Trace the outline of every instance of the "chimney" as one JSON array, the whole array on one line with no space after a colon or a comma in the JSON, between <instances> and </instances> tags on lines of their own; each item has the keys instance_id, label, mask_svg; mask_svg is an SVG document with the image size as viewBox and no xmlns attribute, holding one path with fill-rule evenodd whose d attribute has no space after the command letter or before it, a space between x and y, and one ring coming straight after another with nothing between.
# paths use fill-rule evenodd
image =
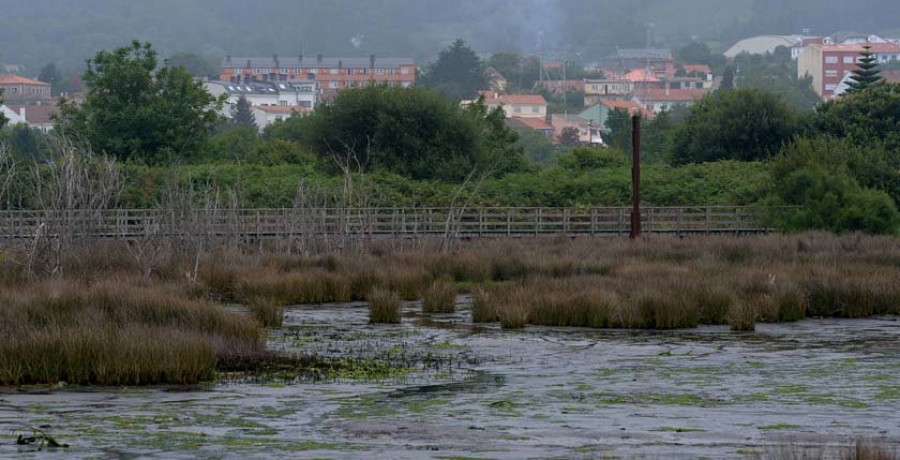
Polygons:
<instances>
[{"instance_id":1,"label":"chimney","mask_svg":"<svg viewBox=\"0 0 900 460\"><path fill-rule=\"evenodd\" d=\"M370 58L370 67L373 68L375 67L376 58L375 54L371 54L369 58Z\"/></svg>"},{"instance_id":2,"label":"chimney","mask_svg":"<svg viewBox=\"0 0 900 460\"><path fill-rule=\"evenodd\" d=\"M301 52L301 54L299 54L299 61L301 64L301 66L304 58L304 56Z\"/></svg>"},{"instance_id":3,"label":"chimney","mask_svg":"<svg viewBox=\"0 0 900 460\"><path fill-rule=\"evenodd\" d=\"M323 61L323 56L322 54L318 54L317 57L317 62L320 63Z\"/></svg>"},{"instance_id":4,"label":"chimney","mask_svg":"<svg viewBox=\"0 0 900 460\"><path fill-rule=\"evenodd\" d=\"M279 59L277 54L275 54L273 55L274 67L279 68L280 68L280 64Z\"/></svg>"},{"instance_id":5,"label":"chimney","mask_svg":"<svg viewBox=\"0 0 900 460\"><path fill-rule=\"evenodd\" d=\"M251 68L251 60L248 59L246 62L246 68Z\"/></svg>"},{"instance_id":6,"label":"chimney","mask_svg":"<svg viewBox=\"0 0 900 460\"><path fill-rule=\"evenodd\" d=\"M341 69L343 68L343 62L344 61L340 60L338 62L338 68Z\"/></svg>"}]
</instances>

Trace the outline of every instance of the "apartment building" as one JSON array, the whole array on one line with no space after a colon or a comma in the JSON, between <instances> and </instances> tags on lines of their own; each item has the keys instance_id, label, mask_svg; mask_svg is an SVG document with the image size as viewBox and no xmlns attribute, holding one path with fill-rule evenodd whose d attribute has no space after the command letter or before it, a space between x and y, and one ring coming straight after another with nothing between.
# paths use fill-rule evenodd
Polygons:
<instances>
[{"instance_id":1,"label":"apartment building","mask_svg":"<svg viewBox=\"0 0 900 460\"><path fill-rule=\"evenodd\" d=\"M824 44L814 44L807 47L798 59L798 76L802 78L808 75L812 77L814 91L825 99L831 99L835 97L840 84L847 74L851 73L858 68L858 60L866 45L865 43L832 45ZM900 45L893 43L869 43L870 49L879 63L884 64L900 60Z\"/></svg>"},{"instance_id":2,"label":"apartment building","mask_svg":"<svg viewBox=\"0 0 900 460\"><path fill-rule=\"evenodd\" d=\"M345 89L365 87L374 82L391 86L408 87L415 85L417 74L417 67L411 58L378 58L374 55L364 58L331 58L320 55L309 57L302 55L295 57L285 58L275 55L270 58L250 58L226 57L220 77L221 81L233 83L268 82L285 82L311 80L318 82L320 92L337 92Z\"/></svg>"}]
</instances>

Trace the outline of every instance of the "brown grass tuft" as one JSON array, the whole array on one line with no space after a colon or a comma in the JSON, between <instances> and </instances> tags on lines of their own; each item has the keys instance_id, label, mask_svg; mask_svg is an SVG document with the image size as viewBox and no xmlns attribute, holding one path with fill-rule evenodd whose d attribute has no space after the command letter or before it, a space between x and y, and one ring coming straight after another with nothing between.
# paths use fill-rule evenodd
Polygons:
<instances>
[{"instance_id":1,"label":"brown grass tuft","mask_svg":"<svg viewBox=\"0 0 900 460\"><path fill-rule=\"evenodd\" d=\"M387 289L375 289L369 295L368 299L370 311L370 323L375 324L397 324L401 323L401 314L402 302L397 294Z\"/></svg>"},{"instance_id":2,"label":"brown grass tuft","mask_svg":"<svg viewBox=\"0 0 900 460\"><path fill-rule=\"evenodd\" d=\"M455 308L457 295L457 289L452 283L443 281L438 281L433 283L426 289L422 292L422 310L426 313L451 313L455 312Z\"/></svg>"}]
</instances>

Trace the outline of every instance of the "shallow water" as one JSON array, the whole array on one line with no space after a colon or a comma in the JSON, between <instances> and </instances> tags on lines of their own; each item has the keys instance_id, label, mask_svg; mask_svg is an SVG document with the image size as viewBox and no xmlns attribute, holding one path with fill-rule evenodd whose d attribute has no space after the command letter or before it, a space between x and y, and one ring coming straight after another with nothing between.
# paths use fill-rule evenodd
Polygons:
<instances>
[{"instance_id":1,"label":"shallow water","mask_svg":"<svg viewBox=\"0 0 900 460\"><path fill-rule=\"evenodd\" d=\"M523 331L502 331L492 325L472 327L466 305L455 315L420 316L416 304L408 304L402 325L370 326L363 304L297 307L288 310L284 328L271 333L271 348L384 362L403 369L372 380L350 375L323 383L233 382L192 389L166 388L133 389L37 388L0 391L0 456L99 458L140 457L173 458L219 457L236 458L548 458L743 458L773 450L775 445L841 446L858 437L876 438L900 446L900 323L894 318L863 320L813 320L792 324L759 326L753 334L736 334L721 326L670 332L601 331L581 329L529 328ZM13 430L40 426L72 447L57 452L13 446Z\"/></svg>"}]
</instances>

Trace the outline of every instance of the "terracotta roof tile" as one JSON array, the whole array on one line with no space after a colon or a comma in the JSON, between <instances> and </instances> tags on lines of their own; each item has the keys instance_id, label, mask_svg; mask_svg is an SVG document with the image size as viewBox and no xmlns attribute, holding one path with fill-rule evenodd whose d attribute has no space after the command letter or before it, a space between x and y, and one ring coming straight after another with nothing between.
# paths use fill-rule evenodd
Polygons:
<instances>
[{"instance_id":1,"label":"terracotta roof tile","mask_svg":"<svg viewBox=\"0 0 900 460\"><path fill-rule=\"evenodd\" d=\"M41 86L50 86L50 84L36 80L16 75L2 74L4 75L0 75L0 84L9 85L17 84L21 84Z\"/></svg>"}]
</instances>

